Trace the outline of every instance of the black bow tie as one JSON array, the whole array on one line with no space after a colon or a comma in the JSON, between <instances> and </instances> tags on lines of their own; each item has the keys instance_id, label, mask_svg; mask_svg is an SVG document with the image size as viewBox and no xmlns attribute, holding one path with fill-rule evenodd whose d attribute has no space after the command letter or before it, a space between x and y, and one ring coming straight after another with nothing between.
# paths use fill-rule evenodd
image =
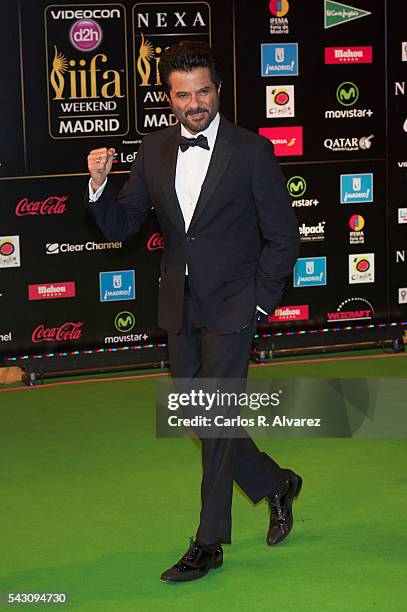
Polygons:
<instances>
[{"instance_id":1,"label":"black bow tie","mask_svg":"<svg viewBox=\"0 0 407 612\"><path fill-rule=\"evenodd\" d=\"M177 137L177 141L182 152L186 151L189 147L193 147L198 146L209 151L210 149L207 137L202 134L195 138L187 138L183 136L179 135Z\"/></svg>"}]
</instances>

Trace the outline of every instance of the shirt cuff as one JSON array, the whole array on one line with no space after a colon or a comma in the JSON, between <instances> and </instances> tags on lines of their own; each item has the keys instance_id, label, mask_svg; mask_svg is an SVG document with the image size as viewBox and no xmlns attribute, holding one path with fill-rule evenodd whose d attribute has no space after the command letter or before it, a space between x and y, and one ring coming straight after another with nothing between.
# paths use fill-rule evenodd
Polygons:
<instances>
[{"instance_id":1,"label":"shirt cuff","mask_svg":"<svg viewBox=\"0 0 407 612\"><path fill-rule=\"evenodd\" d=\"M96 202L102 194L106 185L107 181L107 176L106 178L102 185L95 191L94 191L91 183L92 179L89 180L88 189L89 187L89 200L92 202Z\"/></svg>"},{"instance_id":2,"label":"shirt cuff","mask_svg":"<svg viewBox=\"0 0 407 612\"><path fill-rule=\"evenodd\" d=\"M257 305L256 308L259 311L263 314L267 316L268 316L268 313L263 310L262 308Z\"/></svg>"}]
</instances>

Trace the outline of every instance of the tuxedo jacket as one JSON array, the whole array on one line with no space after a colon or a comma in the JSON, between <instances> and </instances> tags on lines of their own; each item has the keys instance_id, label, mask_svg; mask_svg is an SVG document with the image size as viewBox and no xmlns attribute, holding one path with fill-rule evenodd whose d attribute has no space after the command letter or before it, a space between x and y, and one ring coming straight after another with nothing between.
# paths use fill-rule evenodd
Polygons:
<instances>
[{"instance_id":1,"label":"tuxedo jacket","mask_svg":"<svg viewBox=\"0 0 407 612\"><path fill-rule=\"evenodd\" d=\"M113 241L122 241L139 230L151 207L155 208L164 238L164 248L161 261L158 325L165 330L176 333L182 328L185 266L188 266L190 290L200 318L209 331L220 334L232 333L252 322L257 304L272 315L281 298L287 277L291 274L299 249L298 223L292 207L283 176L274 156L272 143L264 138L233 124L222 115L209 166L191 222L187 232L175 189L175 177L178 146L176 137L180 132L180 126L176 125L145 136L127 181L117 195L109 180L100 198L94 203L87 198L88 208L106 237Z\"/></svg>"}]
</instances>

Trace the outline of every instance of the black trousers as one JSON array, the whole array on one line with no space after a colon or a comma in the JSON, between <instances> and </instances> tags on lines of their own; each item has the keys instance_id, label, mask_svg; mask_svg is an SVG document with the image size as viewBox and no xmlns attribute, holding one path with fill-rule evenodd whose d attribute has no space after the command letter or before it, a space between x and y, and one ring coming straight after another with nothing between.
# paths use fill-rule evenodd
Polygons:
<instances>
[{"instance_id":1,"label":"black trousers","mask_svg":"<svg viewBox=\"0 0 407 612\"><path fill-rule=\"evenodd\" d=\"M208 545L231 542L231 513L233 484L234 480L251 500L256 503L272 492L282 490L286 472L265 453L261 453L246 431L246 438L201 438L203 474L201 488L201 509L197 540ZM171 370L174 378L230 378L247 380L249 352L255 328L255 317L250 325L232 334L224 335L213 334L202 325L186 280L183 326L180 333L168 333L168 345Z\"/></svg>"}]
</instances>

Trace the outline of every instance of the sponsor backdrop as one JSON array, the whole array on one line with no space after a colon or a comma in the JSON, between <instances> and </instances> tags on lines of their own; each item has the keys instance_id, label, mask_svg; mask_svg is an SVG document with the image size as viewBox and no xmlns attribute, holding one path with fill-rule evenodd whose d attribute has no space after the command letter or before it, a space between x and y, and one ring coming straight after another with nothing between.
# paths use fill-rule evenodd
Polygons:
<instances>
[{"instance_id":1,"label":"sponsor backdrop","mask_svg":"<svg viewBox=\"0 0 407 612\"><path fill-rule=\"evenodd\" d=\"M222 0L178 2L62 3L3 1L8 18L0 23L3 67L0 95L2 130L0 147L0 354L148 344L165 336L155 323L160 260L164 244L153 210L138 235L123 243L109 242L100 232L82 204L87 182L86 157L91 147L114 146L118 153L111 178L118 190L126 178L144 135L175 123L158 71L160 55L170 43L184 39L202 40L214 45L223 71L222 112L230 119L272 141L286 177L300 225L302 249L281 306L268 317L271 331L354 325L405 319L407 312L407 156L406 74L407 66L407 37L402 27L406 13L398 0L363 0L302 2L298 0Z\"/></svg>"}]
</instances>

